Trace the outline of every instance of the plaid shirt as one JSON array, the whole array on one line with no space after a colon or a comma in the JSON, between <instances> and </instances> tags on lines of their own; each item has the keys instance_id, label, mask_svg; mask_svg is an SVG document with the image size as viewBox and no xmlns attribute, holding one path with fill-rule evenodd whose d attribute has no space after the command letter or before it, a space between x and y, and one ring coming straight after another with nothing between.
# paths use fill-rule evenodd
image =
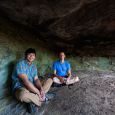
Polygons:
<instances>
[{"instance_id":1,"label":"plaid shirt","mask_svg":"<svg viewBox=\"0 0 115 115\"><path fill-rule=\"evenodd\" d=\"M29 81L33 83L34 83L34 77L37 76L37 68L34 64L28 65L30 64L26 61L28 60L23 60L19 61L14 69L12 76L12 89L13 93L16 89L23 87L24 87L24 85L20 79L18 75L20 74L24 74L27 75Z\"/></svg>"}]
</instances>

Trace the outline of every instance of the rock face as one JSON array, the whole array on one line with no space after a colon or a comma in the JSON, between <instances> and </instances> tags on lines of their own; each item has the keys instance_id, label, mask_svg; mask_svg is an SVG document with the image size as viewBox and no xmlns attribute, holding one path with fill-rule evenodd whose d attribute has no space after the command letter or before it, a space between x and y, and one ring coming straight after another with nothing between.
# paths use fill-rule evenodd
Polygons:
<instances>
[{"instance_id":1,"label":"rock face","mask_svg":"<svg viewBox=\"0 0 115 115\"><path fill-rule=\"evenodd\" d=\"M80 82L68 87L69 86L64 86L60 88L56 89L54 88L53 87L52 92L56 93L56 97L48 103L43 104L39 109L40 110L33 115L115 115L115 98L114 100L115 92L115 72L108 72L90 71L78 71L77 74L80 78ZM13 115L11 114L18 115L31 115L26 112L26 110L25 105L22 103L20 103L10 98L9 97L6 101L7 104L4 110L5 111L2 111L0 115ZM7 101L8 99L9 101L9 102Z\"/></svg>"},{"instance_id":2,"label":"rock face","mask_svg":"<svg viewBox=\"0 0 115 115\"><path fill-rule=\"evenodd\" d=\"M51 72L50 65L51 67L52 62L56 59L56 55L47 48L50 48L56 51L64 49L66 53L73 54L71 53L82 57L71 56L70 60L72 67L77 73L80 78L80 82L70 87L63 87L56 91L57 97L46 105L42 106L37 114L46 115L98 115L115 115L115 102L114 98L115 94L115 77L114 79L115 73L113 72L104 72L92 71L95 70L105 70L115 71L115 38L115 0L51 0L0 0L0 92L0 115L28 115L23 105L12 98L11 93L10 87L11 79L11 75L13 67L17 60L23 56L23 51L29 47L32 47L36 49L38 53L38 57L36 63L39 71L42 76L46 72ZM82 69L87 71L77 71ZM22 27L27 28L22 30ZM99 57L101 56L108 56L106 57Z\"/></svg>"},{"instance_id":3,"label":"rock face","mask_svg":"<svg viewBox=\"0 0 115 115\"><path fill-rule=\"evenodd\" d=\"M0 3L0 9L2 13L2 16L8 18L13 21L31 28L38 33L40 39L50 47L57 51L57 49L60 50L64 50L68 53L75 53L73 54L78 55L82 56L84 55L95 56L115 56L115 51L114 53L115 47L115 38L114 40L115 34L115 0L68 0L70 1L64 0L15 0L11 1L7 0L1 0Z\"/></svg>"},{"instance_id":4,"label":"rock face","mask_svg":"<svg viewBox=\"0 0 115 115\"><path fill-rule=\"evenodd\" d=\"M23 58L25 49L29 48L27 47L32 47L36 49L37 53L36 61L35 62L37 66L38 70L40 76L44 76L45 73L48 77L50 72L52 72L51 70L52 64L54 60L57 60L57 55L56 55L49 50L47 46L43 46L45 45L37 39L37 36L36 36L26 29L23 28L19 26L17 26L13 23L10 22L10 21L0 17L0 103L3 103L0 106L0 111L5 108L6 104L7 105L6 100L10 101L6 98L10 95L11 95L11 76L14 66L19 59L22 58ZM76 72L79 70L96 70L111 71L115 71L115 58L113 57L72 57L74 56L68 57L68 54L67 57L68 61L71 63L72 71L73 69L75 73ZM3 102L2 102L2 98L4 98Z\"/></svg>"},{"instance_id":5,"label":"rock face","mask_svg":"<svg viewBox=\"0 0 115 115\"><path fill-rule=\"evenodd\" d=\"M43 47L41 42L38 41L34 35L29 32L27 34L27 30L26 33L22 28L14 26L13 24L8 21L4 19L4 21L0 16L0 99L5 97L10 94L11 94L11 77L13 69L15 65L20 59L24 58L24 54L25 50L31 47L36 49L36 60L35 62L37 67L39 71L39 75L41 75L41 76L50 71L50 67L52 64L54 55L48 50L48 48ZM1 110L2 108L0 104L0 106ZM38 44L37 42L39 42L39 46ZM1 103L1 99L0 102Z\"/></svg>"}]
</instances>

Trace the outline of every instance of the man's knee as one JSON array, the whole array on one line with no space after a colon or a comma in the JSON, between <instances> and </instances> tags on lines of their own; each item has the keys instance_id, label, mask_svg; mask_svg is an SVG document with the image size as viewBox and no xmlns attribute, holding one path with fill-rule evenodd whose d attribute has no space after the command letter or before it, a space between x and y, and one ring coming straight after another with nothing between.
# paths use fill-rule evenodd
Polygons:
<instances>
[{"instance_id":1,"label":"man's knee","mask_svg":"<svg viewBox=\"0 0 115 115\"><path fill-rule=\"evenodd\" d=\"M78 82L79 81L79 77L77 76L76 75L75 81Z\"/></svg>"},{"instance_id":2,"label":"man's knee","mask_svg":"<svg viewBox=\"0 0 115 115\"><path fill-rule=\"evenodd\" d=\"M52 78L48 78L47 81L50 85L51 84L53 83L53 79Z\"/></svg>"},{"instance_id":3,"label":"man's knee","mask_svg":"<svg viewBox=\"0 0 115 115\"><path fill-rule=\"evenodd\" d=\"M18 100L21 100L19 101L23 102L27 99L28 95L25 93L21 93L17 96Z\"/></svg>"},{"instance_id":4,"label":"man's knee","mask_svg":"<svg viewBox=\"0 0 115 115\"><path fill-rule=\"evenodd\" d=\"M53 80L54 84L55 83L61 84L60 80L56 77L54 77Z\"/></svg>"}]
</instances>

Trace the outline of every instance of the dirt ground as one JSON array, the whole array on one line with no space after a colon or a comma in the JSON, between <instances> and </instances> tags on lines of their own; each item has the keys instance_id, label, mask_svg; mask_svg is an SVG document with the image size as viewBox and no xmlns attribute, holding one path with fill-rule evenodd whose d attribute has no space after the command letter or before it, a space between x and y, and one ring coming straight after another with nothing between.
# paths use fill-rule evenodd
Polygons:
<instances>
[{"instance_id":1,"label":"dirt ground","mask_svg":"<svg viewBox=\"0 0 115 115\"><path fill-rule=\"evenodd\" d=\"M42 107L39 108L39 111L34 115L115 115L115 72L109 71L110 72L100 71L90 71L80 70L82 71L78 71L77 74L79 76L80 80L81 81L77 83L72 86L65 86L58 88L51 88L50 92L56 93L56 97L49 102L43 104ZM6 106L5 110L3 110L0 114L1 115L29 115L29 113L27 113L25 108L25 104L19 103L18 101L14 100Z\"/></svg>"}]
</instances>

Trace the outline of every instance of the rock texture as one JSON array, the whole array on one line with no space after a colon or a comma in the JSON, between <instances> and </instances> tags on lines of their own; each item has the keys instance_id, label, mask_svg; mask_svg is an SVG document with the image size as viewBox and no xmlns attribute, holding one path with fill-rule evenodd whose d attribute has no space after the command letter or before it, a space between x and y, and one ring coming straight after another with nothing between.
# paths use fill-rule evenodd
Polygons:
<instances>
[{"instance_id":1,"label":"rock texture","mask_svg":"<svg viewBox=\"0 0 115 115\"><path fill-rule=\"evenodd\" d=\"M115 71L115 38L114 40L115 32L115 1L113 0L73 0L13 0L0 0L0 115L28 115L25 108L25 105L16 101L11 95L11 91L10 87L11 83L11 75L13 67L17 60L23 56L23 52L29 47L34 47L37 51L37 59L36 63L41 76L48 72L51 72L51 64L57 57L51 50L65 50L69 54L74 54L82 57L76 57L71 56L71 59L67 57L71 64L73 70L75 70L80 78L80 82L70 87L63 87L58 90L52 89L57 95L56 98L49 103L43 105L36 114L47 115L87 115L115 115L115 102L114 98L115 94L115 77L115 72L106 72L92 71L95 70ZM92 56L108 56L106 57L90 57ZM84 68L85 71L77 71ZM52 48L50 51L48 48Z\"/></svg>"},{"instance_id":2,"label":"rock texture","mask_svg":"<svg viewBox=\"0 0 115 115\"><path fill-rule=\"evenodd\" d=\"M25 31L22 27L17 27L13 24L11 23L7 20L3 19L0 16L0 103L2 103L1 100L1 98L7 97L10 93L11 96L11 77L13 69L17 61L23 58L24 58L24 53L27 48L31 47L36 49L36 60L35 62L39 71L39 74L42 75L46 72L49 72L50 70L49 66L51 66L53 59L54 55L38 40L37 40L35 35L34 35L30 32ZM1 105L0 108L1 109L2 109ZM39 42L39 46L38 44Z\"/></svg>"},{"instance_id":3,"label":"rock texture","mask_svg":"<svg viewBox=\"0 0 115 115\"><path fill-rule=\"evenodd\" d=\"M57 51L60 50L64 50L68 53L72 53L76 55L85 56L83 55L96 56L115 56L115 51L114 53L115 47L115 38L114 40L115 34L115 0L12 0L14 1L8 0L1 0L0 3L0 10L3 16L17 23L24 25L31 28L38 33L40 39L51 48L53 47L53 49Z\"/></svg>"},{"instance_id":4,"label":"rock texture","mask_svg":"<svg viewBox=\"0 0 115 115\"><path fill-rule=\"evenodd\" d=\"M69 87L64 87L57 92L57 98L49 104L48 108L47 109L44 113L44 114L51 115L52 113L56 115L94 115L114 115L115 113L114 108L115 110L115 103L114 96L115 92L114 88L115 86L114 82L115 78L115 74L110 72L88 71L78 71L77 75L81 78L79 83L76 83L75 85L68 88ZM50 111L48 110L51 109ZM54 105L55 103L55 107Z\"/></svg>"},{"instance_id":5,"label":"rock texture","mask_svg":"<svg viewBox=\"0 0 115 115\"><path fill-rule=\"evenodd\" d=\"M10 21L0 17L0 99L9 95L11 91L9 90L11 83L11 76L14 66L18 60L22 58L24 56L24 52L28 47L32 47L36 49L37 53L36 61L35 62L37 66L38 70L40 76L44 76L45 73L48 77L50 72L52 72L51 70L52 64L54 60L57 60L57 55L56 55L49 50L47 46L43 45L45 44L36 38L39 38L34 34L30 32L30 30L26 31L28 30L21 27L23 26L18 26L13 23L13 22L11 23ZM115 71L115 58L113 57L75 57L71 56L71 57L67 55L67 58L68 60L71 64L72 69L75 72L79 70L100 70L107 71L107 70L111 71ZM1 100L0 102L1 104Z\"/></svg>"},{"instance_id":6,"label":"rock texture","mask_svg":"<svg viewBox=\"0 0 115 115\"><path fill-rule=\"evenodd\" d=\"M60 88L56 89L57 88L52 88L51 92L52 92L56 93L56 97L48 103L43 104L39 109L40 110L33 115L115 115L115 98L114 100L115 92L115 72L108 72L90 71L78 71L77 74L80 78L80 82L75 84L72 86L64 86ZM4 110L1 111L0 115L29 115L26 110L25 104L21 103L18 102L12 99L7 97L7 100L2 102L2 104L3 106L5 102L7 104Z\"/></svg>"}]
</instances>

